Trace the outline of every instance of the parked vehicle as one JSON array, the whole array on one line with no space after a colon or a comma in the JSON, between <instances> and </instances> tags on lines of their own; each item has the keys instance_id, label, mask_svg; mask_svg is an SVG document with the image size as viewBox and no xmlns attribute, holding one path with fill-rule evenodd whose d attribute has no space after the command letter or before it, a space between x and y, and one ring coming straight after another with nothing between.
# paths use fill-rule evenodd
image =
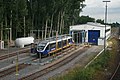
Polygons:
<instances>
[{"instance_id":1,"label":"parked vehicle","mask_svg":"<svg viewBox=\"0 0 120 80\"><path fill-rule=\"evenodd\" d=\"M66 48L72 45L73 44L73 40L71 36L63 36L65 37L61 36L56 37L58 38L55 37L49 38L46 40L42 41L35 46L37 47L31 48L31 52L33 53L37 53L37 54L39 58L40 53L43 57L43 55L47 55L53 53L54 53L61 50L62 49Z\"/></svg>"}]
</instances>

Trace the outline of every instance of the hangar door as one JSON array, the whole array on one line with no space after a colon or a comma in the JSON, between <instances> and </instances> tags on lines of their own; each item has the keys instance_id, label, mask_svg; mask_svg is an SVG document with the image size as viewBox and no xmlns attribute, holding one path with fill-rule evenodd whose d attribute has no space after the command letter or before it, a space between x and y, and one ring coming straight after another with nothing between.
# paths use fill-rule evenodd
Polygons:
<instances>
[{"instance_id":1,"label":"hangar door","mask_svg":"<svg viewBox=\"0 0 120 80\"><path fill-rule=\"evenodd\" d=\"M80 32L75 32L74 34L74 38L73 38L75 43L77 44L78 43L82 43L82 33Z\"/></svg>"},{"instance_id":2,"label":"hangar door","mask_svg":"<svg viewBox=\"0 0 120 80\"><path fill-rule=\"evenodd\" d=\"M85 30L81 30L77 31L74 31L72 37L73 35L73 39L76 44L85 42L85 37L86 35Z\"/></svg>"},{"instance_id":3,"label":"hangar door","mask_svg":"<svg viewBox=\"0 0 120 80\"><path fill-rule=\"evenodd\" d=\"M88 30L88 42L94 44L98 45L96 44L98 44L98 39L100 36L100 30Z\"/></svg>"}]
</instances>

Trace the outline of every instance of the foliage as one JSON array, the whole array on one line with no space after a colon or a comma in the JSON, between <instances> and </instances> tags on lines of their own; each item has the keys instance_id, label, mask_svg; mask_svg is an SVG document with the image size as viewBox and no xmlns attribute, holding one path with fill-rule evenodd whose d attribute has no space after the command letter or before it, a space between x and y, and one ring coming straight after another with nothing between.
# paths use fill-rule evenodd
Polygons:
<instances>
[{"instance_id":1,"label":"foliage","mask_svg":"<svg viewBox=\"0 0 120 80\"><path fill-rule=\"evenodd\" d=\"M86 24L88 22L95 22L95 19L88 16L82 16L78 18L78 22L76 23L82 24Z\"/></svg>"},{"instance_id":2,"label":"foliage","mask_svg":"<svg viewBox=\"0 0 120 80\"><path fill-rule=\"evenodd\" d=\"M93 75L95 72L96 71L92 68L89 68L81 70L79 67L77 67L72 70L66 75L61 76L56 78L52 78L49 80L92 80Z\"/></svg>"},{"instance_id":3,"label":"foliage","mask_svg":"<svg viewBox=\"0 0 120 80\"><path fill-rule=\"evenodd\" d=\"M115 23L110 24L112 28L113 27L120 27L120 23L117 22Z\"/></svg>"},{"instance_id":4,"label":"foliage","mask_svg":"<svg viewBox=\"0 0 120 80\"><path fill-rule=\"evenodd\" d=\"M106 67L107 65L108 60L109 62L110 55L109 50L108 52L107 50L105 54L102 53L89 67L92 67L98 70L99 70Z\"/></svg>"},{"instance_id":5,"label":"foliage","mask_svg":"<svg viewBox=\"0 0 120 80\"><path fill-rule=\"evenodd\" d=\"M103 70L105 69L108 63L111 56L109 51L106 51L106 54L102 53L97 59L94 59L96 60L92 62L87 68L81 69L78 67L74 69L67 74L63 76L62 76L52 79L49 80L94 80L94 76L96 73L96 71Z\"/></svg>"},{"instance_id":6,"label":"foliage","mask_svg":"<svg viewBox=\"0 0 120 80\"><path fill-rule=\"evenodd\" d=\"M33 30L42 30L44 31L42 35L41 35L42 32L38 33L40 34L40 38L43 34L44 36L45 37L52 36L52 32L58 31L59 34L65 34L69 32L69 26L71 25L80 24L84 24L88 22L95 22L95 19L88 16L83 16L79 17L79 15L82 10L86 5L82 3L86 0L0 0L0 30L1 32L0 37L2 34L2 30L4 35L5 35L7 31L4 32L3 30L7 29L5 28L10 28L12 29L13 39L17 38L18 37L29 36L26 34L30 34L30 31ZM113 26L119 26L119 23L115 22L117 23L110 24ZM99 20L98 18L97 22L103 23L103 20Z\"/></svg>"},{"instance_id":7,"label":"foliage","mask_svg":"<svg viewBox=\"0 0 120 80\"><path fill-rule=\"evenodd\" d=\"M104 24L104 20L98 19L95 21L98 23Z\"/></svg>"},{"instance_id":8,"label":"foliage","mask_svg":"<svg viewBox=\"0 0 120 80\"><path fill-rule=\"evenodd\" d=\"M120 23L116 22L114 23L107 23L107 25L110 25L112 27L120 27ZM96 22L98 23L105 24L104 21L105 20L97 19Z\"/></svg>"},{"instance_id":9,"label":"foliage","mask_svg":"<svg viewBox=\"0 0 120 80\"><path fill-rule=\"evenodd\" d=\"M22 37L24 33L24 36L27 36L28 33L30 33L30 30L35 30L39 29L40 30L44 30L44 33L48 32L51 36L51 32L54 31L58 31L60 35L61 34L69 32L68 31L68 27L73 24L77 23L77 18L79 17L79 13L81 12L83 7L85 7L86 6L82 3L86 0L0 0L0 29L2 30L6 28L12 28L13 37L15 38L18 37ZM66 28L65 31L64 33L64 28ZM46 35L48 34L43 34Z\"/></svg>"}]
</instances>

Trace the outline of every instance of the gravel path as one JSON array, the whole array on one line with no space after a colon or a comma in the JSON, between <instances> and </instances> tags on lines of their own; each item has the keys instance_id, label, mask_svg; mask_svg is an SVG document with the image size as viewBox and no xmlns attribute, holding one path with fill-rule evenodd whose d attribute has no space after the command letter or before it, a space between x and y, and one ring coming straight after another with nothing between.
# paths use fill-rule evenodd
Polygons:
<instances>
[{"instance_id":1,"label":"gravel path","mask_svg":"<svg viewBox=\"0 0 120 80\"><path fill-rule=\"evenodd\" d=\"M46 80L50 77L60 75L58 74L65 73L63 72L73 67L74 65L79 64L82 66L85 66L90 60L92 58L96 55L102 50L103 46L92 46L92 47L88 49L88 50L83 53L79 53L81 54L76 58L67 64L49 73L35 80ZM31 73L42 69L46 66L35 65L31 65L33 66L30 66L19 71L19 75L18 76L14 75L17 73L14 73L5 77L4 77L1 79L0 80L16 80L16 78L20 78L24 76L29 73Z\"/></svg>"},{"instance_id":2,"label":"gravel path","mask_svg":"<svg viewBox=\"0 0 120 80\"><path fill-rule=\"evenodd\" d=\"M89 62L91 58L92 58L100 52L103 48L103 46L92 46L92 47L88 49L88 50L83 53L79 53L81 54L76 58L67 64L49 73L35 80L48 80L48 78L53 77L54 75L54 77L65 73L65 71L70 69L74 67L74 66L79 64L80 65L83 67Z\"/></svg>"}]
</instances>

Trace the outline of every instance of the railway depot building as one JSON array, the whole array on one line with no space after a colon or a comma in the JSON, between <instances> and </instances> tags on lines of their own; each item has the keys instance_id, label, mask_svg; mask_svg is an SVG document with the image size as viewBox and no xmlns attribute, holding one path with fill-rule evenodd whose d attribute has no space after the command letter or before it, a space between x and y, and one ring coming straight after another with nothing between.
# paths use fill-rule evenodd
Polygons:
<instances>
[{"instance_id":1,"label":"railway depot building","mask_svg":"<svg viewBox=\"0 0 120 80\"><path fill-rule=\"evenodd\" d=\"M72 36L75 43L85 43L86 42L90 44L100 45L104 45L105 33L105 25L99 24L101 23L95 23L89 22L86 24L76 25L70 26L70 33ZM106 26L106 40L110 37L111 33L111 26L107 25Z\"/></svg>"}]
</instances>

